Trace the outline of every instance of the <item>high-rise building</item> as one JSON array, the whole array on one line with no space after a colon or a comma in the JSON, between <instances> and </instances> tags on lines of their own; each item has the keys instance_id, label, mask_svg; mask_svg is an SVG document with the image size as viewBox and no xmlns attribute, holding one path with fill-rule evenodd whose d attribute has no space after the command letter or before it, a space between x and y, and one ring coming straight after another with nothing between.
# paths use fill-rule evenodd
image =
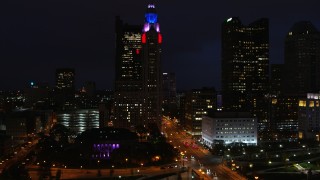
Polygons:
<instances>
[{"instance_id":1,"label":"high-rise building","mask_svg":"<svg viewBox=\"0 0 320 180\"><path fill-rule=\"evenodd\" d=\"M141 124L142 116L143 94L141 93L142 89L142 78L141 47L142 49L141 41L141 37L142 25L134 25L124 24L122 20L118 17L116 17L116 62L115 91L114 96L115 100L114 119L113 125L116 127L120 127L133 128L137 124Z\"/></svg>"},{"instance_id":2,"label":"high-rise building","mask_svg":"<svg viewBox=\"0 0 320 180\"><path fill-rule=\"evenodd\" d=\"M222 77L223 109L226 111L233 111L237 112L241 111L248 112L252 112L254 116L258 119L259 123L268 121L267 112L268 104L265 96L268 92L269 88L269 30L268 19L264 18L255 21L248 25L243 25L239 19L233 16L222 23Z\"/></svg>"},{"instance_id":3,"label":"high-rise building","mask_svg":"<svg viewBox=\"0 0 320 180\"><path fill-rule=\"evenodd\" d=\"M285 49L284 54L285 58L284 63L285 67L284 86L285 93L300 93L304 94L310 92L316 92L320 90L320 33L311 22L306 21L302 21L294 24L288 33L285 40Z\"/></svg>"},{"instance_id":4,"label":"high-rise building","mask_svg":"<svg viewBox=\"0 0 320 180\"><path fill-rule=\"evenodd\" d=\"M145 21L142 35L141 39L142 45L142 52L143 74L143 91L146 96L144 103L145 103L144 108L145 111L143 119L147 123L155 123L160 127L161 118L162 90L162 84L161 61L161 52L162 36L160 32L160 26L158 22L158 16L154 4L149 4L147 10L145 14Z\"/></svg>"},{"instance_id":5,"label":"high-rise building","mask_svg":"<svg viewBox=\"0 0 320 180\"><path fill-rule=\"evenodd\" d=\"M320 88L320 42L320 32L309 22L303 21L294 24L287 34L285 41L285 56L283 65L273 65L271 69L271 93L276 96L272 97L270 125L272 132L268 134L275 134L271 137L275 140L296 140L298 137L298 123L299 125L299 135L308 136L307 128L302 128L301 123L306 126L309 121L304 119L301 115L301 109L306 108L308 112L308 105L304 106L299 103L299 100L304 99L307 93L311 93L318 92ZM312 114L310 112L310 118L313 119ZM310 101L308 99L304 101Z\"/></svg>"},{"instance_id":6,"label":"high-rise building","mask_svg":"<svg viewBox=\"0 0 320 180\"><path fill-rule=\"evenodd\" d=\"M145 16L145 22L144 26L123 24L119 17L116 20L116 68L115 91L115 95L114 126L128 128L132 129L138 125L146 125L150 123L155 123L160 125L161 111L161 84L162 82L160 64L161 45L162 39L154 4L149 4Z\"/></svg>"}]
</instances>

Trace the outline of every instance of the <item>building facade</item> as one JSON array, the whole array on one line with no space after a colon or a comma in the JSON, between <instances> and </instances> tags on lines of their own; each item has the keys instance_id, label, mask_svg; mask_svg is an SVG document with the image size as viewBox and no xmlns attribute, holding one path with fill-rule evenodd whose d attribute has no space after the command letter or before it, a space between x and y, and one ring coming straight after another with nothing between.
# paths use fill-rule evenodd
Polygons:
<instances>
[{"instance_id":1,"label":"building facade","mask_svg":"<svg viewBox=\"0 0 320 180\"><path fill-rule=\"evenodd\" d=\"M305 94L309 92L316 92L320 90L320 33L311 22L306 21L302 21L294 24L288 33L285 40L284 62L285 68L284 84L284 88L285 93Z\"/></svg>"},{"instance_id":2,"label":"building facade","mask_svg":"<svg viewBox=\"0 0 320 180\"><path fill-rule=\"evenodd\" d=\"M242 112L209 112L208 115L204 116L202 120L202 139L205 145L212 147L215 141L222 141L226 144L237 143L244 143L248 145L257 145L257 121L250 113Z\"/></svg>"},{"instance_id":3,"label":"building facade","mask_svg":"<svg viewBox=\"0 0 320 180\"><path fill-rule=\"evenodd\" d=\"M163 73L163 81L162 85L163 89L163 103L166 104L177 104L177 97L176 82L176 78L175 73Z\"/></svg>"},{"instance_id":4,"label":"building facade","mask_svg":"<svg viewBox=\"0 0 320 180\"><path fill-rule=\"evenodd\" d=\"M56 89L64 91L74 91L75 89L75 73L74 69L70 68L58 68L60 69L56 69Z\"/></svg>"},{"instance_id":5,"label":"building facade","mask_svg":"<svg viewBox=\"0 0 320 180\"><path fill-rule=\"evenodd\" d=\"M284 68L284 64L272 64L270 70L270 94L276 96L280 95L282 92L283 74Z\"/></svg>"},{"instance_id":6,"label":"building facade","mask_svg":"<svg viewBox=\"0 0 320 180\"><path fill-rule=\"evenodd\" d=\"M320 94L318 93L307 93L307 96L304 98L300 98L299 101L298 122L299 122L299 139L311 139L319 141L320 131Z\"/></svg>"},{"instance_id":7,"label":"building facade","mask_svg":"<svg viewBox=\"0 0 320 180\"><path fill-rule=\"evenodd\" d=\"M143 97L141 93L142 89L142 72L141 49L142 48L141 41L141 32L142 26L138 25L132 25L124 24L122 20L118 16L116 19L116 65L115 88L114 98L115 102L113 126L120 127L133 128L136 124L140 124L142 117L142 111Z\"/></svg>"},{"instance_id":8,"label":"building facade","mask_svg":"<svg viewBox=\"0 0 320 180\"><path fill-rule=\"evenodd\" d=\"M145 109L143 120L147 122L143 124L153 123L157 124L160 128L162 115L161 111L162 99L162 83L161 60L161 53L162 35L160 32L160 25L158 22L158 16L154 4L149 4L147 10L145 14L145 21L142 35L141 39L142 43L142 51L143 73L143 91L146 96L144 104L144 111Z\"/></svg>"},{"instance_id":9,"label":"building facade","mask_svg":"<svg viewBox=\"0 0 320 180\"><path fill-rule=\"evenodd\" d=\"M188 133L197 138L201 138L202 126L202 120L203 116L207 115L208 111L211 110L216 109L216 93L215 89L211 88L204 88L202 89L195 89L191 91L186 93L184 108L184 125Z\"/></svg>"},{"instance_id":10,"label":"building facade","mask_svg":"<svg viewBox=\"0 0 320 180\"><path fill-rule=\"evenodd\" d=\"M97 109L81 109L77 110L65 111L57 112L56 115L56 119L57 123L61 124L68 128L72 131L77 135L89 129L95 128L99 128L99 121L100 123L99 114L99 110Z\"/></svg>"},{"instance_id":11,"label":"building facade","mask_svg":"<svg viewBox=\"0 0 320 180\"><path fill-rule=\"evenodd\" d=\"M161 50L162 36L160 33L160 27L157 19L157 15L154 4L149 4L145 16L145 22L143 26L134 26L125 24L117 17L116 24L116 32L117 36L116 41L116 69L115 92L115 109L114 126L119 127L133 129L138 125L142 125L144 126L150 123L155 123L160 126L161 117L162 89L161 57Z\"/></svg>"},{"instance_id":12,"label":"building facade","mask_svg":"<svg viewBox=\"0 0 320 180\"><path fill-rule=\"evenodd\" d=\"M239 18L233 17L222 23L222 83L223 105L223 109L227 111L241 111L252 112L254 116L258 117L261 122L266 121L267 117L265 108L267 107L265 96L269 89L269 24L268 19L262 18L246 26L242 24Z\"/></svg>"}]
</instances>

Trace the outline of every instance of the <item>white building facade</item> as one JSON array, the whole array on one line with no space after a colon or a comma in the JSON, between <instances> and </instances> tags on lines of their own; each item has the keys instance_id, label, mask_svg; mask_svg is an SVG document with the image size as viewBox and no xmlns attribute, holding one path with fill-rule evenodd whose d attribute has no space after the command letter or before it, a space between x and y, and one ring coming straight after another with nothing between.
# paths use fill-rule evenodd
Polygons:
<instances>
[{"instance_id":1,"label":"white building facade","mask_svg":"<svg viewBox=\"0 0 320 180\"><path fill-rule=\"evenodd\" d=\"M254 119L250 113L240 112L213 112L208 114L208 116L203 116L202 123L202 139L205 145L212 147L215 141L222 141L226 144L237 143L244 143L248 145L257 145L257 121L255 117Z\"/></svg>"}]
</instances>

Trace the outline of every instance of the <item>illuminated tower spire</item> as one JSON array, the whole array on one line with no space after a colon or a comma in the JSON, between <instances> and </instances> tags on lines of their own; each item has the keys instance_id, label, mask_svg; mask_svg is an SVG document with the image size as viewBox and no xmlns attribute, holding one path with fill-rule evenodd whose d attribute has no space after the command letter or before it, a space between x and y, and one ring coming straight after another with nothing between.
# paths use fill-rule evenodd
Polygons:
<instances>
[{"instance_id":1,"label":"illuminated tower spire","mask_svg":"<svg viewBox=\"0 0 320 180\"><path fill-rule=\"evenodd\" d=\"M158 16L156 12L155 5L153 4L149 4L147 10L145 14L145 21L144 25L143 32L147 32L151 29L149 28L153 28L158 32L160 32L160 26L158 22Z\"/></svg>"},{"instance_id":2,"label":"illuminated tower spire","mask_svg":"<svg viewBox=\"0 0 320 180\"><path fill-rule=\"evenodd\" d=\"M162 43L162 36L160 32L160 26L158 22L158 16L156 12L155 5L153 4L149 4L147 8L147 10L145 14L145 21L143 29L142 40L141 40L143 44L145 44L147 40L146 36L146 32L148 32L152 29L153 29L158 33L157 37L159 45L160 44Z\"/></svg>"}]
</instances>

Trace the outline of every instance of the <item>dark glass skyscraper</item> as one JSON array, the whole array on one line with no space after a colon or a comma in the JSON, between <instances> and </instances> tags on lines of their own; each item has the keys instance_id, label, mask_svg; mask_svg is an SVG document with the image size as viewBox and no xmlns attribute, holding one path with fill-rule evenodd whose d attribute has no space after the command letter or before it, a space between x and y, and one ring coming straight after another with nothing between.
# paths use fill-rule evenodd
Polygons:
<instances>
[{"instance_id":1,"label":"dark glass skyscraper","mask_svg":"<svg viewBox=\"0 0 320 180\"><path fill-rule=\"evenodd\" d=\"M141 40L141 33L142 25L132 25L124 24L120 18L121 17L116 17L116 61L115 92L114 96L115 100L114 119L113 125L117 127L122 127L131 128L140 123L142 119L142 111L143 97L141 93L142 89L142 72L141 47L142 49Z\"/></svg>"},{"instance_id":2,"label":"dark glass skyscraper","mask_svg":"<svg viewBox=\"0 0 320 180\"><path fill-rule=\"evenodd\" d=\"M161 87L162 79L160 59L162 38L157 18L154 4L149 4L145 16L145 22L143 26L136 26L125 24L118 17L116 20L116 45L116 69L115 92L115 118L113 124L117 127L122 127L132 129L139 125L145 125L152 123L160 124L161 112Z\"/></svg>"},{"instance_id":3,"label":"dark glass skyscraper","mask_svg":"<svg viewBox=\"0 0 320 180\"><path fill-rule=\"evenodd\" d=\"M261 106L260 101L263 101L263 96L268 92L269 72L269 30L268 19L262 18L246 26L242 24L238 18L232 17L222 23L222 80L223 102L224 110L235 111L255 111L258 113L257 105Z\"/></svg>"},{"instance_id":4,"label":"dark glass skyscraper","mask_svg":"<svg viewBox=\"0 0 320 180\"><path fill-rule=\"evenodd\" d=\"M284 86L284 92L287 93L304 94L310 92L318 92L320 89L320 33L314 26L311 22L305 21L294 24L288 33L285 42L285 58L284 63L285 67Z\"/></svg>"}]
</instances>

